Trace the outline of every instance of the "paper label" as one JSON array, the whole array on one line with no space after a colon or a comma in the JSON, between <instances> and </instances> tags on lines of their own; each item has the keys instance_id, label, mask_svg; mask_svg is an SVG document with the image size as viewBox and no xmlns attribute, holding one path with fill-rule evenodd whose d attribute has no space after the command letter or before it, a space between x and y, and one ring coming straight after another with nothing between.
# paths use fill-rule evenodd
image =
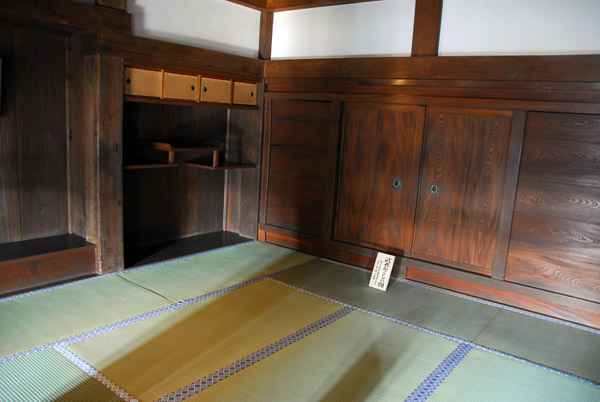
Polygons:
<instances>
[{"instance_id":1,"label":"paper label","mask_svg":"<svg viewBox=\"0 0 600 402\"><path fill-rule=\"evenodd\" d=\"M386 291L391 274L392 270L394 264L395 256L390 255L378 252L377 256L371 277L370 281L369 286L383 291Z\"/></svg>"}]
</instances>

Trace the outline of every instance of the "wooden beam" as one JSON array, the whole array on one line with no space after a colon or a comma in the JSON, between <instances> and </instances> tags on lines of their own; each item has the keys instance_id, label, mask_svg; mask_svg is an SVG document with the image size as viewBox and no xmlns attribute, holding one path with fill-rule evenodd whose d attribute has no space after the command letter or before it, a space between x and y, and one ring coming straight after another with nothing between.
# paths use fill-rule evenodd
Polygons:
<instances>
[{"instance_id":1,"label":"wooden beam","mask_svg":"<svg viewBox=\"0 0 600 402\"><path fill-rule=\"evenodd\" d=\"M584 82L600 82L600 55L578 55L574 56L483 56L461 57L402 57L289 60L265 61L265 79L277 78L296 79L314 78L349 79L417 79L509 81Z\"/></svg>"},{"instance_id":2,"label":"wooden beam","mask_svg":"<svg viewBox=\"0 0 600 402\"><path fill-rule=\"evenodd\" d=\"M132 16L128 13L106 7L99 7L74 1L56 0L3 0L0 10L0 19L55 29L68 32L86 31L90 30L111 31L127 35L132 33Z\"/></svg>"},{"instance_id":3,"label":"wooden beam","mask_svg":"<svg viewBox=\"0 0 600 402\"><path fill-rule=\"evenodd\" d=\"M262 11L261 14L260 35L259 40L259 59L264 60L270 60L271 58L272 41L273 27L273 20L274 16L272 11Z\"/></svg>"},{"instance_id":4,"label":"wooden beam","mask_svg":"<svg viewBox=\"0 0 600 402\"><path fill-rule=\"evenodd\" d=\"M437 56L438 52L442 12L442 6L443 0L416 0L415 14L413 35L412 52L412 56Z\"/></svg>"},{"instance_id":5,"label":"wooden beam","mask_svg":"<svg viewBox=\"0 0 600 402\"><path fill-rule=\"evenodd\" d=\"M126 9L126 0L95 0L95 4L101 6L110 8L118 10L125 11Z\"/></svg>"},{"instance_id":6,"label":"wooden beam","mask_svg":"<svg viewBox=\"0 0 600 402\"><path fill-rule=\"evenodd\" d=\"M228 0L228 1L262 11L283 11L300 9L320 7L346 4L361 3L373 1L381 1L379 0Z\"/></svg>"}]
</instances>

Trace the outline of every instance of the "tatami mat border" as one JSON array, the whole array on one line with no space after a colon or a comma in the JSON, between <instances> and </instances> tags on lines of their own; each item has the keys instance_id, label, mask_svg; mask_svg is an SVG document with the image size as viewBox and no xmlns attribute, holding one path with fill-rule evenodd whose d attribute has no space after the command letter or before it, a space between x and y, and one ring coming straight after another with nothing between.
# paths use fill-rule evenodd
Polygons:
<instances>
[{"instance_id":1,"label":"tatami mat border","mask_svg":"<svg viewBox=\"0 0 600 402\"><path fill-rule=\"evenodd\" d=\"M473 348L473 346L465 343L460 343L450 355L446 357L434 371L415 389L412 394L407 397L404 402L425 402L445 380L467 355Z\"/></svg>"},{"instance_id":2,"label":"tatami mat border","mask_svg":"<svg viewBox=\"0 0 600 402\"><path fill-rule=\"evenodd\" d=\"M473 342L462 339L436 331L423 327L398 319L338 300L321 295L272 278L267 279L280 284L316 297L345 306L353 308L357 311L360 311L378 317L434 335L463 344L469 345L475 348L517 361L531 365L535 367L540 368L574 379L596 386L600 387L600 383L590 380L547 366L496 350Z\"/></svg>"},{"instance_id":3,"label":"tatami mat border","mask_svg":"<svg viewBox=\"0 0 600 402\"><path fill-rule=\"evenodd\" d=\"M105 277L117 275L127 272L132 272L152 267L174 262L188 259L221 251L258 242L255 240L245 242L206 251L194 254L162 261L134 268L127 269L122 271L113 272L75 281L32 291L3 298L0 298L0 303L17 299L37 294L44 293L48 291L67 287L96 280Z\"/></svg>"},{"instance_id":4,"label":"tatami mat border","mask_svg":"<svg viewBox=\"0 0 600 402\"><path fill-rule=\"evenodd\" d=\"M129 402L137 402L139 401L110 380L93 367L63 346L54 346L53 348L62 355L86 373L98 381L123 400Z\"/></svg>"},{"instance_id":5,"label":"tatami mat border","mask_svg":"<svg viewBox=\"0 0 600 402\"><path fill-rule=\"evenodd\" d=\"M150 318L166 313L218 296L228 293L235 290L261 281L266 279L271 275L278 274L315 261L319 258L315 258L287 267L275 272L257 277L211 292L190 299L165 306L113 323L60 340L1 359L0 364L24 356L55 346L63 346L82 341L120 328L125 327Z\"/></svg>"},{"instance_id":6,"label":"tatami mat border","mask_svg":"<svg viewBox=\"0 0 600 402\"><path fill-rule=\"evenodd\" d=\"M352 307L346 306L333 313L257 351L245 357L190 384L172 393L161 398L156 402L180 402L237 373L242 370L251 366L290 345L310 335L354 311Z\"/></svg>"},{"instance_id":7,"label":"tatami mat border","mask_svg":"<svg viewBox=\"0 0 600 402\"><path fill-rule=\"evenodd\" d=\"M459 293L449 291L435 287L408 280L393 277L389 279L396 281L423 288L464 299L495 307L517 313L527 316L544 320L550 322L562 325L600 335L600 331L592 328L565 321L539 314L489 301L469 296ZM320 260L342 266L369 273L372 272L371 270L336 261L323 258L320 258Z\"/></svg>"}]
</instances>

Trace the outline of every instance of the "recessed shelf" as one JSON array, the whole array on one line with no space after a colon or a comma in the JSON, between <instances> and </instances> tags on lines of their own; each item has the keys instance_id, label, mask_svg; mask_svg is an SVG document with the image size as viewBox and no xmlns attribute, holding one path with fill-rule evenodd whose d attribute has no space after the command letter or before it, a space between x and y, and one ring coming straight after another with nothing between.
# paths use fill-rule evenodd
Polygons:
<instances>
[{"instance_id":1,"label":"recessed shelf","mask_svg":"<svg viewBox=\"0 0 600 402\"><path fill-rule=\"evenodd\" d=\"M237 162L227 161L222 161L216 166L214 165L212 160L200 159L185 162L186 165L197 168L211 170L221 170L244 169L249 169L256 168L256 165L252 164L242 164Z\"/></svg>"}]
</instances>

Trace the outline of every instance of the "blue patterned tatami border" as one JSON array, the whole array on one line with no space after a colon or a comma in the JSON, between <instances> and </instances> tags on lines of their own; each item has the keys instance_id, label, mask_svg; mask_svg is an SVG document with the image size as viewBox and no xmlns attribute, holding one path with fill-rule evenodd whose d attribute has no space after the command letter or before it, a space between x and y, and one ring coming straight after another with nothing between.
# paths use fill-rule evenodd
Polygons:
<instances>
[{"instance_id":1,"label":"blue patterned tatami border","mask_svg":"<svg viewBox=\"0 0 600 402\"><path fill-rule=\"evenodd\" d=\"M357 311L359 311L388 320L405 326L459 343L469 345L473 348L475 348L517 361L528 364L532 366L556 373L588 384L600 387L600 383L590 380L547 366L496 350L473 342L462 339L436 331L423 327L401 320L370 310L321 295L269 277L270 280L291 288L323 299L332 302L345 306L350 307Z\"/></svg>"},{"instance_id":2,"label":"blue patterned tatami border","mask_svg":"<svg viewBox=\"0 0 600 402\"><path fill-rule=\"evenodd\" d=\"M177 402L182 401L227 378L246 368L247 368L268 357L282 349L308 336L345 316L355 309L346 306L327 316L267 346L252 354L247 356L184 387L172 393L161 398L156 402Z\"/></svg>"},{"instance_id":3,"label":"blue patterned tatami border","mask_svg":"<svg viewBox=\"0 0 600 402\"><path fill-rule=\"evenodd\" d=\"M138 402L138 400L133 397L110 380L93 367L63 346L54 346L53 348L62 355L81 369L91 377L97 380L123 400L129 402Z\"/></svg>"},{"instance_id":4,"label":"blue patterned tatami border","mask_svg":"<svg viewBox=\"0 0 600 402\"><path fill-rule=\"evenodd\" d=\"M434 371L415 389L411 395L406 398L404 402L426 402L429 398L473 348L473 346L465 343L460 343L457 347L450 355L446 357Z\"/></svg>"},{"instance_id":5,"label":"blue patterned tatami border","mask_svg":"<svg viewBox=\"0 0 600 402\"><path fill-rule=\"evenodd\" d=\"M391 280L427 289L441 293L476 302L482 304L521 314L527 316L539 319L569 327L600 335L600 331L592 328L539 314L497 303L451 291L446 290L412 281L404 279L396 278L392 277ZM361 271L369 273L373 271L364 268L323 258L320 258L320 260Z\"/></svg>"}]
</instances>

